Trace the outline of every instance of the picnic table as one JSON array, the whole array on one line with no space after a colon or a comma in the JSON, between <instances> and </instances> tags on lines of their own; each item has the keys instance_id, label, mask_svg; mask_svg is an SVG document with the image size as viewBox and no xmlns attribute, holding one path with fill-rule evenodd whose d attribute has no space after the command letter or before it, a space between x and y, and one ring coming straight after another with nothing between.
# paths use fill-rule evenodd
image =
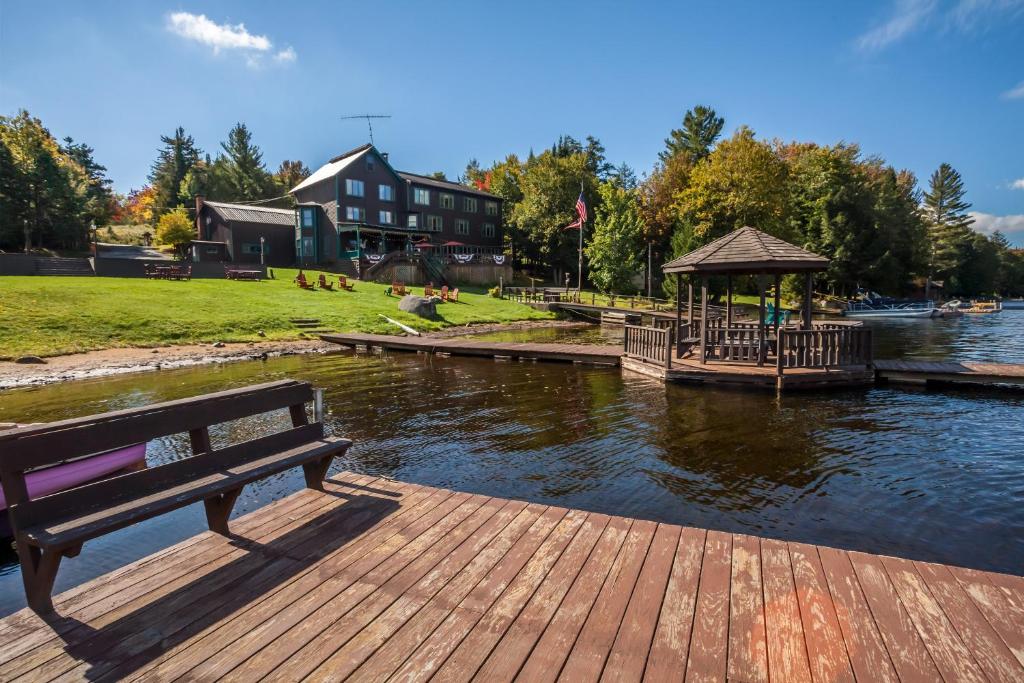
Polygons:
<instances>
[{"instance_id":1,"label":"picnic table","mask_svg":"<svg viewBox=\"0 0 1024 683\"><path fill-rule=\"evenodd\" d=\"M263 274L261 270L235 269L226 269L225 273L227 279L241 280L254 281L258 281L262 279Z\"/></svg>"},{"instance_id":2,"label":"picnic table","mask_svg":"<svg viewBox=\"0 0 1024 683\"><path fill-rule=\"evenodd\" d=\"M147 267L146 272L147 277L154 279L183 280L189 280L191 277L191 266L187 265L172 265L164 266L156 265L158 266Z\"/></svg>"}]
</instances>

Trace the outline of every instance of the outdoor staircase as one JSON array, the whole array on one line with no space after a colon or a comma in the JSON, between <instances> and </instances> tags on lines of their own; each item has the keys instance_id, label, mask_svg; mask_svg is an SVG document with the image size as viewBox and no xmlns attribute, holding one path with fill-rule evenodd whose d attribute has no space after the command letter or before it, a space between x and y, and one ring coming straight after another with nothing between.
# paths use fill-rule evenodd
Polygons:
<instances>
[{"instance_id":1,"label":"outdoor staircase","mask_svg":"<svg viewBox=\"0 0 1024 683\"><path fill-rule=\"evenodd\" d=\"M91 276L95 274L89 258L35 257L35 271L37 275L64 276Z\"/></svg>"},{"instance_id":2,"label":"outdoor staircase","mask_svg":"<svg viewBox=\"0 0 1024 683\"><path fill-rule=\"evenodd\" d=\"M314 318L293 318L289 320L295 327L299 329L301 335L317 336L333 332L333 330L325 329L320 319Z\"/></svg>"},{"instance_id":3,"label":"outdoor staircase","mask_svg":"<svg viewBox=\"0 0 1024 683\"><path fill-rule=\"evenodd\" d=\"M423 263L429 280L433 282L436 286L443 286L449 284L445 275L443 262L440 261L429 255L424 254L422 257Z\"/></svg>"}]
</instances>

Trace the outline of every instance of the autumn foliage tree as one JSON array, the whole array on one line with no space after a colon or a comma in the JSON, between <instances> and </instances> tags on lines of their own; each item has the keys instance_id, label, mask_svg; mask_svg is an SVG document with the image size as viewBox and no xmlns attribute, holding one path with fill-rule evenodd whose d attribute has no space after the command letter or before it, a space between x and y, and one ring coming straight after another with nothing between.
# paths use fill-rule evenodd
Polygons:
<instances>
[{"instance_id":1,"label":"autumn foliage tree","mask_svg":"<svg viewBox=\"0 0 1024 683\"><path fill-rule=\"evenodd\" d=\"M172 211L166 213L159 218L156 228L156 239L159 244L170 245L183 256L188 245L195 237L195 228L184 207L180 205Z\"/></svg>"}]
</instances>

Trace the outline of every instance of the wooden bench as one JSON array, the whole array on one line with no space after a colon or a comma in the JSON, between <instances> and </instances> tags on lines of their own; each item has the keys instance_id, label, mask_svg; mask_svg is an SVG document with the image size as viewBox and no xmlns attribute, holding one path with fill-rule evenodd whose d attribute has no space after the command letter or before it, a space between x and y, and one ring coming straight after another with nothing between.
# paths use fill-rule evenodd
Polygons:
<instances>
[{"instance_id":1,"label":"wooden bench","mask_svg":"<svg viewBox=\"0 0 1024 683\"><path fill-rule=\"evenodd\" d=\"M52 612L51 592L61 558L77 556L84 542L199 501L203 501L210 530L228 536L228 519L236 499L246 484L301 465L307 487L320 490L331 462L352 444L349 440L325 435L322 422L308 422L305 405L316 397L310 383L286 380L0 433L0 473L29 606L38 612ZM173 462L118 476L29 500L24 476L29 471L184 432L189 435L193 455ZM291 428L237 444L212 447L209 426L280 409L289 409Z\"/></svg>"}]
</instances>

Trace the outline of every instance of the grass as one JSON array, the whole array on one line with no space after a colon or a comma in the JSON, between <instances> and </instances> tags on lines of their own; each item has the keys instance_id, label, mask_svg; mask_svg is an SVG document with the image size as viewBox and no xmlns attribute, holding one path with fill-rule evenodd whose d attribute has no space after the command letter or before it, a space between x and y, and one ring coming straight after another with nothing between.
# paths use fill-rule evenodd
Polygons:
<instances>
[{"instance_id":1,"label":"grass","mask_svg":"<svg viewBox=\"0 0 1024 683\"><path fill-rule=\"evenodd\" d=\"M141 347L196 343L299 339L301 333L289 318L319 318L323 328L343 332L397 333L399 329L381 318L381 313L423 332L456 325L550 319L555 316L514 302L492 298L484 290L460 291L460 302L438 304L439 320L426 320L398 310L398 298L386 294L387 285L355 281L355 292L304 291L292 283L296 270L274 269L277 279L260 282L217 280L168 281L127 278L80 278L33 276L0 278L0 359L8 360L23 355L49 356L117 347ZM319 273L306 270L307 277L317 280Z\"/></svg>"}]
</instances>

